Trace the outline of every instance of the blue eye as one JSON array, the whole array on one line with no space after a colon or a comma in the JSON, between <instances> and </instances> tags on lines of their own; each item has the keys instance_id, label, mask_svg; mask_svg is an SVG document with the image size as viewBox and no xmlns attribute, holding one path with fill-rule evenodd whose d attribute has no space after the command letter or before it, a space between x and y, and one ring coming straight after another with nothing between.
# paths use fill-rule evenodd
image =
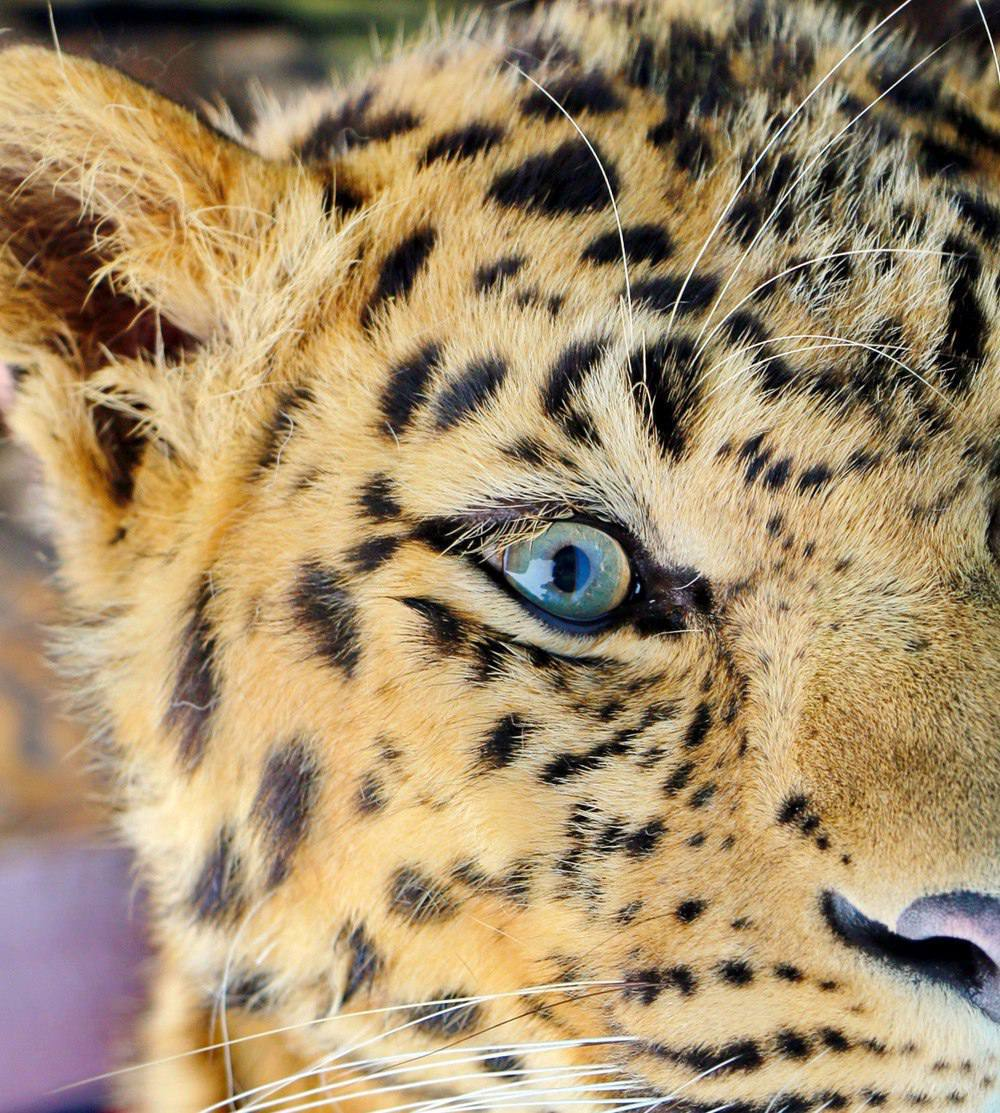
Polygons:
<instances>
[{"instance_id":1,"label":"blue eye","mask_svg":"<svg viewBox=\"0 0 1000 1113\"><path fill-rule=\"evenodd\" d=\"M607 533L578 521L556 522L538 536L509 545L499 554L496 564L508 582L527 600L549 615L571 622L586 623L604 618L624 601L632 584L632 572L629 560L622 546Z\"/></svg>"}]
</instances>

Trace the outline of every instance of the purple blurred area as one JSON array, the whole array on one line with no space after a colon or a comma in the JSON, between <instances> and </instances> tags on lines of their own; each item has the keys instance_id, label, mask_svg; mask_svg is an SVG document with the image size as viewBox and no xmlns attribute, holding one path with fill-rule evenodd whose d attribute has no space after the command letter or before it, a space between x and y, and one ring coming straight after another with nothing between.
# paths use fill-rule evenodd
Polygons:
<instances>
[{"instance_id":1,"label":"purple blurred area","mask_svg":"<svg viewBox=\"0 0 1000 1113\"><path fill-rule=\"evenodd\" d=\"M127 1056L128 1036L143 994L140 980L143 952L141 908L135 906L128 854L105 846L54 841L7 843L0 853L0 1109L5 1113L49 1113L56 1110L100 1108L109 1088L99 1083L55 1095L52 1091L113 1069Z\"/></svg>"}]
</instances>

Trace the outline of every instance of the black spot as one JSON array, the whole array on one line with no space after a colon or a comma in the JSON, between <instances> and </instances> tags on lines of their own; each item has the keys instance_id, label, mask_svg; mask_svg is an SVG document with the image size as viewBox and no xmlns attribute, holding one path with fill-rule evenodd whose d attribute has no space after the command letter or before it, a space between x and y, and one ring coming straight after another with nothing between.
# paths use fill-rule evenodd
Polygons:
<instances>
[{"instance_id":1,"label":"black spot","mask_svg":"<svg viewBox=\"0 0 1000 1113\"><path fill-rule=\"evenodd\" d=\"M515 276L521 269L525 262L524 257L517 255L507 255L490 264L481 266L476 271L474 282L476 291L482 293L492 290L505 279Z\"/></svg>"},{"instance_id":2,"label":"black spot","mask_svg":"<svg viewBox=\"0 0 1000 1113\"><path fill-rule=\"evenodd\" d=\"M374 980L383 967L383 962L364 926L359 925L352 928L347 939L347 945L349 953L349 962L340 1004L342 1008L362 989L371 986Z\"/></svg>"},{"instance_id":3,"label":"black spot","mask_svg":"<svg viewBox=\"0 0 1000 1113\"><path fill-rule=\"evenodd\" d=\"M695 765L690 762L678 766L665 783L663 787L664 792L668 797L672 797L678 794L681 790L687 786L695 769Z\"/></svg>"},{"instance_id":4,"label":"black spot","mask_svg":"<svg viewBox=\"0 0 1000 1113\"><path fill-rule=\"evenodd\" d=\"M802 794L794 794L784 799L778 814L778 823L783 824L798 823L803 815L807 812L809 805L809 798Z\"/></svg>"},{"instance_id":5,"label":"black spot","mask_svg":"<svg viewBox=\"0 0 1000 1113\"><path fill-rule=\"evenodd\" d=\"M258 460L258 468L263 471L271 468L277 464L287 444L295 429L298 412L315 401L314 397L310 389L300 386L285 391L280 397L273 417L267 430L264 444Z\"/></svg>"},{"instance_id":6,"label":"black spot","mask_svg":"<svg viewBox=\"0 0 1000 1113\"><path fill-rule=\"evenodd\" d=\"M602 767L610 758L628 753L630 747L627 740L617 738L598 744L588 751L579 754L567 753L560 755L548 763L542 771L541 778L545 783L554 784L562 783L571 778Z\"/></svg>"},{"instance_id":7,"label":"black spot","mask_svg":"<svg viewBox=\"0 0 1000 1113\"><path fill-rule=\"evenodd\" d=\"M370 117L367 115L373 96L370 90L348 101L337 111L329 114L320 119L311 132L300 144L298 150L300 157L307 161L327 159L364 146L373 141L383 141L408 132L419 126L420 122L416 116L406 110L397 110Z\"/></svg>"},{"instance_id":8,"label":"black spot","mask_svg":"<svg viewBox=\"0 0 1000 1113\"><path fill-rule=\"evenodd\" d=\"M699 918L703 913L706 907L706 902L699 899L691 899L683 902L676 908L675 913L676 918L683 923L690 923Z\"/></svg>"},{"instance_id":9,"label":"black spot","mask_svg":"<svg viewBox=\"0 0 1000 1113\"><path fill-rule=\"evenodd\" d=\"M706 784L693 793L690 800L690 808L699 809L707 805L715 795L716 789L716 785L712 784Z\"/></svg>"},{"instance_id":10,"label":"black spot","mask_svg":"<svg viewBox=\"0 0 1000 1113\"><path fill-rule=\"evenodd\" d=\"M263 971L248 972L244 971L233 974L224 987L224 1004L226 1008L240 1009L250 1012L259 1012L273 1006L274 1002L270 991L271 985L271 977Z\"/></svg>"},{"instance_id":11,"label":"black spot","mask_svg":"<svg viewBox=\"0 0 1000 1113\"><path fill-rule=\"evenodd\" d=\"M390 252L383 262L375 290L362 312L362 324L366 329L371 327L376 313L381 306L398 298L402 299L408 295L435 245L437 240L436 230L426 224L413 232Z\"/></svg>"},{"instance_id":12,"label":"black spot","mask_svg":"<svg viewBox=\"0 0 1000 1113\"><path fill-rule=\"evenodd\" d=\"M244 902L243 897L242 864L238 853L234 848L234 833L231 828L223 827L218 833L215 844L207 857L194 885L190 898L190 904L198 921L215 923L234 918L242 910Z\"/></svg>"},{"instance_id":13,"label":"black spot","mask_svg":"<svg viewBox=\"0 0 1000 1113\"><path fill-rule=\"evenodd\" d=\"M835 1052L845 1052L850 1050L851 1044L849 1040L843 1033L838 1030L826 1027L820 1030L818 1034L819 1038L824 1046Z\"/></svg>"},{"instance_id":14,"label":"black spot","mask_svg":"<svg viewBox=\"0 0 1000 1113\"><path fill-rule=\"evenodd\" d=\"M298 738L272 751L266 763L252 810L252 815L263 831L269 864L266 884L270 889L281 883L287 876L293 855L307 833L310 816L317 795L319 773L314 753L305 740Z\"/></svg>"},{"instance_id":15,"label":"black spot","mask_svg":"<svg viewBox=\"0 0 1000 1113\"><path fill-rule=\"evenodd\" d=\"M548 379L542 395L543 410L547 415L560 421L564 428L569 425L574 413L571 403L573 394L578 391L584 380L594 369L602 358L603 350L600 341L576 341L562 352L549 372Z\"/></svg>"},{"instance_id":16,"label":"black spot","mask_svg":"<svg viewBox=\"0 0 1000 1113\"><path fill-rule=\"evenodd\" d=\"M677 989L682 996L692 996L697 988L697 979L689 967L682 965L668 968L649 968L626 973L624 994L627 999L637 999L644 1005L652 1004L665 989Z\"/></svg>"},{"instance_id":17,"label":"black spot","mask_svg":"<svg viewBox=\"0 0 1000 1113\"><path fill-rule=\"evenodd\" d=\"M986 242L993 243L1000 235L1000 210L980 195L960 190L954 196L954 200L961 215Z\"/></svg>"},{"instance_id":18,"label":"black spot","mask_svg":"<svg viewBox=\"0 0 1000 1113\"><path fill-rule=\"evenodd\" d=\"M436 344L427 344L406 359L391 368L388 382L381 396L381 411L385 418L387 430L394 436L399 436L410 423L416 410L424 400L428 382L441 365L441 351Z\"/></svg>"},{"instance_id":19,"label":"black spot","mask_svg":"<svg viewBox=\"0 0 1000 1113\"><path fill-rule=\"evenodd\" d=\"M401 543L399 537L385 536L371 538L353 547L347 554L347 559L354 569L360 572L371 572L377 570L392 558Z\"/></svg>"},{"instance_id":20,"label":"black spot","mask_svg":"<svg viewBox=\"0 0 1000 1113\"><path fill-rule=\"evenodd\" d=\"M642 857L652 852L665 834L666 828L662 821L657 819L648 823L636 831L628 834L624 837L622 845L626 854L631 857Z\"/></svg>"},{"instance_id":21,"label":"black spot","mask_svg":"<svg viewBox=\"0 0 1000 1113\"><path fill-rule=\"evenodd\" d=\"M462 624L456 615L444 603L424 597L404 597L399 601L422 616L426 622L430 632L438 646L444 650L452 650L463 641Z\"/></svg>"},{"instance_id":22,"label":"black spot","mask_svg":"<svg viewBox=\"0 0 1000 1113\"><path fill-rule=\"evenodd\" d=\"M984 359L989 327L975 288L982 271L981 257L977 249L967 241L950 236L942 246L945 251L954 253L956 257L945 259L944 270L953 280L950 299L949 317L946 334L940 354L940 363L946 386L953 391L962 391L968 387L972 374L979 369Z\"/></svg>"},{"instance_id":23,"label":"black spot","mask_svg":"<svg viewBox=\"0 0 1000 1113\"><path fill-rule=\"evenodd\" d=\"M525 208L550 216L561 216L599 210L609 206L618 189L618 175L613 163L595 147L596 156L580 138L565 142L552 151L530 157L517 167L498 176L489 190L488 197L504 206ZM599 166L604 166L608 179L607 184Z\"/></svg>"},{"instance_id":24,"label":"black spot","mask_svg":"<svg viewBox=\"0 0 1000 1113\"><path fill-rule=\"evenodd\" d=\"M217 701L213 661L216 650L216 640L206 613L211 594L210 580L206 576L201 585L181 640L181 648L173 690L166 715L166 726L177 735L181 761L186 768L193 769L202 759L209 736L212 718Z\"/></svg>"},{"instance_id":25,"label":"black spot","mask_svg":"<svg viewBox=\"0 0 1000 1113\"><path fill-rule=\"evenodd\" d=\"M688 748L698 747L704 741L711 726L712 720L711 710L707 702L701 702L696 709L694 715L685 732L684 745Z\"/></svg>"},{"instance_id":26,"label":"black spot","mask_svg":"<svg viewBox=\"0 0 1000 1113\"><path fill-rule=\"evenodd\" d=\"M428 146L423 155L422 162L426 166L442 158L455 159L469 159L498 145L505 137L504 129L496 125L476 121L436 137Z\"/></svg>"},{"instance_id":27,"label":"black spot","mask_svg":"<svg viewBox=\"0 0 1000 1113\"><path fill-rule=\"evenodd\" d=\"M792 461L790 457L785 457L772 465L765 474L763 481L763 485L769 489L773 490L777 490L784 486L788 479L790 474Z\"/></svg>"},{"instance_id":28,"label":"black spot","mask_svg":"<svg viewBox=\"0 0 1000 1113\"><path fill-rule=\"evenodd\" d=\"M779 963L774 968L774 975L781 980L793 983L797 983L803 981L804 976L801 971L796 966L786 963Z\"/></svg>"},{"instance_id":29,"label":"black spot","mask_svg":"<svg viewBox=\"0 0 1000 1113\"><path fill-rule=\"evenodd\" d=\"M459 377L445 386L435 402L436 427L441 431L451 428L482 407L494 396L501 386L507 373L507 365L493 356L472 362Z\"/></svg>"},{"instance_id":30,"label":"black spot","mask_svg":"<svg viewBox=\"0 0 1000 1113\"><path fill-rule=\"evenodd\" d=\"M801 473L798 482L798 492L804 494L814 494L827 484L832 477L832 471L827 465L814 465Z\"/></svg>"},{"instance_id":31,"label":"black spot","mask_svg":"<svg viewBox=\"0 0 1000 1113\"><path fill-rule=\"evenodd\" d=\"M664 228L654 223L624 227L620 235L617 230L606 233L593 240L582 253L582 259L590 263L617 265L621 263L623 255L622 246L624 240L624 253L629 263L636 264L642 262L657 264L663 262L673 254L673 242Z\"/></svg>"},{"instance_id":32,"label":"black spot","mask_svg":"<svg viewBox=\"0 0 1000 1113\"><path fill-rule=\"evenodd\" d=\"M369 479L359 494L358 503L367 516L378 523L397 519L401 513L401 507L395 496L393 484L390 478L383 474L376 474Z\"/></svg>"},{"instance_id":33,"label":"black spot","mask_svg":"<svg viewBox=\"0 0 1000 1113\"><path fill-rule=\"evenodd\" d=\"M520 1073L523 1068L522 1060L508 1054L492 1054L483 1060L483 1067L490 1072L501 1074L512 1073Z\"/></svg>"},{"instance_id":34,"label":"black spot","mask_svg":"<svg viewBox=\"0 0 1000 1113\"><path fill-rule=\"evenodd\" d=\"M525 737L528 728L524 721L516 715L511 714L506 716L498 722L489 735L482 743L479 750L480 762L487 769L498 769L509 765L521 755L524 749Z\"/></svg>"},{"instance_id":35,"label":"black spot","mask_svg":"<svg viewBox=\"0 0 1000 1113\"><path fill-rule=\"evenodd\" d=\"M605 76L597 70L583 74L575 73L551 80L546 86L547 95L540 89L535 89L522 103L522 110L525 114L551 120L562 119L565 112L572 116L586 111L600 116L623 108L623 103Z\"/></svg>"},{"instance_id":36,"label":"black spot","mask_svg":"<svg viewBox=\"0 0 1000 1113\"><path fill-rule=\"evenodd\" d=\"M341 575L335 570L316 562L306 562L300 567L291 598L293 612L297 620L314 639L313 653L351 677L361 657L360 625L357 608L347 590Z\"/></svg>"},{"instance_id":37,"label":"black spot","mask_svg":"<svg viewBox=\"0 0 1000 1113\"><path fill-rule=\"evenodd\" d=\"M381 810L385 806L384 787L382 779L377 773L367 773L360 780L356 799L358 810L365 815Z\"/></svg>"},{"instance_id":38,"label":"black spot","mask_svg":"<svg viewBox=\"0 0 1000 1113\"><path fill-rule=\"evenodd\" d=\"M409 1021L417 1021L416 1030L420 1032L429 1032L443 1036L457 1036L470 1031L479 1025L481 1013L479 1006L472 1001L464 1000L465 994L452 994L437 993L433 1003L412 1006L406 1010Z\"/></svg>"},{"instance_id":39,"label":"black spot","mask_svg":"<svg viewBox=\"0 0 1000 1113\"><path fill-rule=\"evenodd\" d=\"M718 970L720 978L728 984L741 987L748 985L753 981L754 975L753 971L749 964L741 960L729 960L719 965Z\"/></svg>"},{"instance_id":40,"label":"black spot","mask_svg":"<svg viewBox=\"0 0 1000 1113\"><path fill-rule=\"evenodd\" d=\"M794 1031L786 1029L778 1033L775 1038L775 1046L778 1053L784 1057L799 1060L807 1058L813 1048L807 1037Z\"/></svg>"},{"instance_id":41,"label":"black spot","mask_svg":"<svg viewBox=\"0 0 1000 1113\"><path fill-rule=\"evenodd\" d=\"M749 245L757 235L763 223L764 218L759 201L752 197L744 197L735 203L726 216L726 222L742 244Z\"/></svg>"},{"instance_id":42,"label":"black spot","mask_svg":"<svg viewBox=\"0 0 1000 1113\"><path fill-rule=\"evenodd\" d=\"M697 383L699 368L694 359L694 346L689 338L681 336L659 339L651 347L633 352L629 359L629 374L633 387L633 395L638 405L643 406L648 398L651 405L651 416L658 447L664 457L678 459L685 448L689 421L696 409L699 399Z\"/></svg>"},{"instance_id":43,"label":"black spot","mask_svg":"<svg viewBox=\"0 0 1000 1113\"><path fill-rule=\"evenodd\" d=\"M390 882L389 903L392 910L413 926L450 918L457 912L457 905L447 890L414 867L404 867L396 872Z\"/></svg>"},{"instance_id":44,"label":"black spot","mask_svg":"<svg viewBox=\"0 0 1000 1113\"><path fill-rule=\"evenodd\" d=\"M632 297L635 302L644 304L654 311L663 314L673 314L675 307L678 315L685 315L705 308L710 304L718 289L718 280L713 276L694 273L685 281L685 276L668 276L645 279L632 285Z\"/></svg>"}]
</instances>

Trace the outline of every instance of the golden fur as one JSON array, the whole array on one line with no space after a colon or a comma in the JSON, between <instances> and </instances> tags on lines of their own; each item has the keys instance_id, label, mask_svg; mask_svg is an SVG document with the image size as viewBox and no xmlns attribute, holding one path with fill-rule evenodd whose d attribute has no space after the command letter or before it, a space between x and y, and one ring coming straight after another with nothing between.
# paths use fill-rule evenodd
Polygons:
<instances>
[{"instance_id":1,"label":"golden fur","mask_svg":"<svg viewBox=\"0 0 1000 1113\"><path fill-rule=\"evenodd\" d=\"M0 356L22 369L11 425L44 463L71 623L65 655L94 716L154 915L159 967L140 1061L166 1059L220 1038L209 1017L222 1009L230 1038L283 1029L221 1052L177 1058L128 1076L141 1109L191 1111L332 1057L296 1088L365 1109L469 1092L468 1102L559 1110L586 1100L685 1110L990 1109L1000 1068L997 1026L950 989L895 976L842 943L823 918L823 895L834 890L886 925L917 897L958 890L1000 893L1000 582L988 532L998 493L1000 131L995 72L971 73L955 50L924 62L887 27L851 52L866 31L810 3L559 0L525 23L482 20L417 45L343 90L318 92L243 135L217 130L102 65L23 47L0 55ZM640 549L673 609L668 625L621 624L589 637L546 626L497 585L477 556L491 533L573 516L610 523ZM332 1074L361 1059L397 1055L393 1083ZM608 186L628 238L628 286Z\"/></svg>"}]
</instances>

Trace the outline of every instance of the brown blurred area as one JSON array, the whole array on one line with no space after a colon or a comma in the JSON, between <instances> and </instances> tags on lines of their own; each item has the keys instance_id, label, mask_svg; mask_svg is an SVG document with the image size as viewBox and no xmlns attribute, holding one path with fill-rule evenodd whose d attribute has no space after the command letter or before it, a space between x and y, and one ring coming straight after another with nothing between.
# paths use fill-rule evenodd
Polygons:
<instances>
[{"instance_id":1,"label":"brown blurred area","mask_svg":"<svg viewBox=\"0 0 1000 1113\"><path fill-rule=\"evenodd\" d=\"M47 4L28 0L9 0L0 12L0 25L10 29L5 41L52 42L53 24L62 48L108 61L184 103L222 99L232 106L238 119L247 119L255 86L290 98L298 88L320 81L332 69L347 70L358 55L367 52L372 28L389 39L398 25L413 26L430 10L429 0L305 0L244 5L206 0L174 5L127 0L111 3L54 0L51 21ZM56 621L60 608L51 580L52 562L34 506L38 502L31 461L3 440L3 421L0 413L0 838L96 830L103 822L99 788L88 774L83 732L61 708L60 685L45 658L46 629ZM945 0L913 0L902 18L932 46L954 33L959 5ZM961 18L967 43L988 58L988 46L978 11L970 9ZM884 15L897 5L891 0L842 0L843 5L870 15ZM1000 4L984 5L989 20L1000 28Z\"/></svg>"}]
</instances>

